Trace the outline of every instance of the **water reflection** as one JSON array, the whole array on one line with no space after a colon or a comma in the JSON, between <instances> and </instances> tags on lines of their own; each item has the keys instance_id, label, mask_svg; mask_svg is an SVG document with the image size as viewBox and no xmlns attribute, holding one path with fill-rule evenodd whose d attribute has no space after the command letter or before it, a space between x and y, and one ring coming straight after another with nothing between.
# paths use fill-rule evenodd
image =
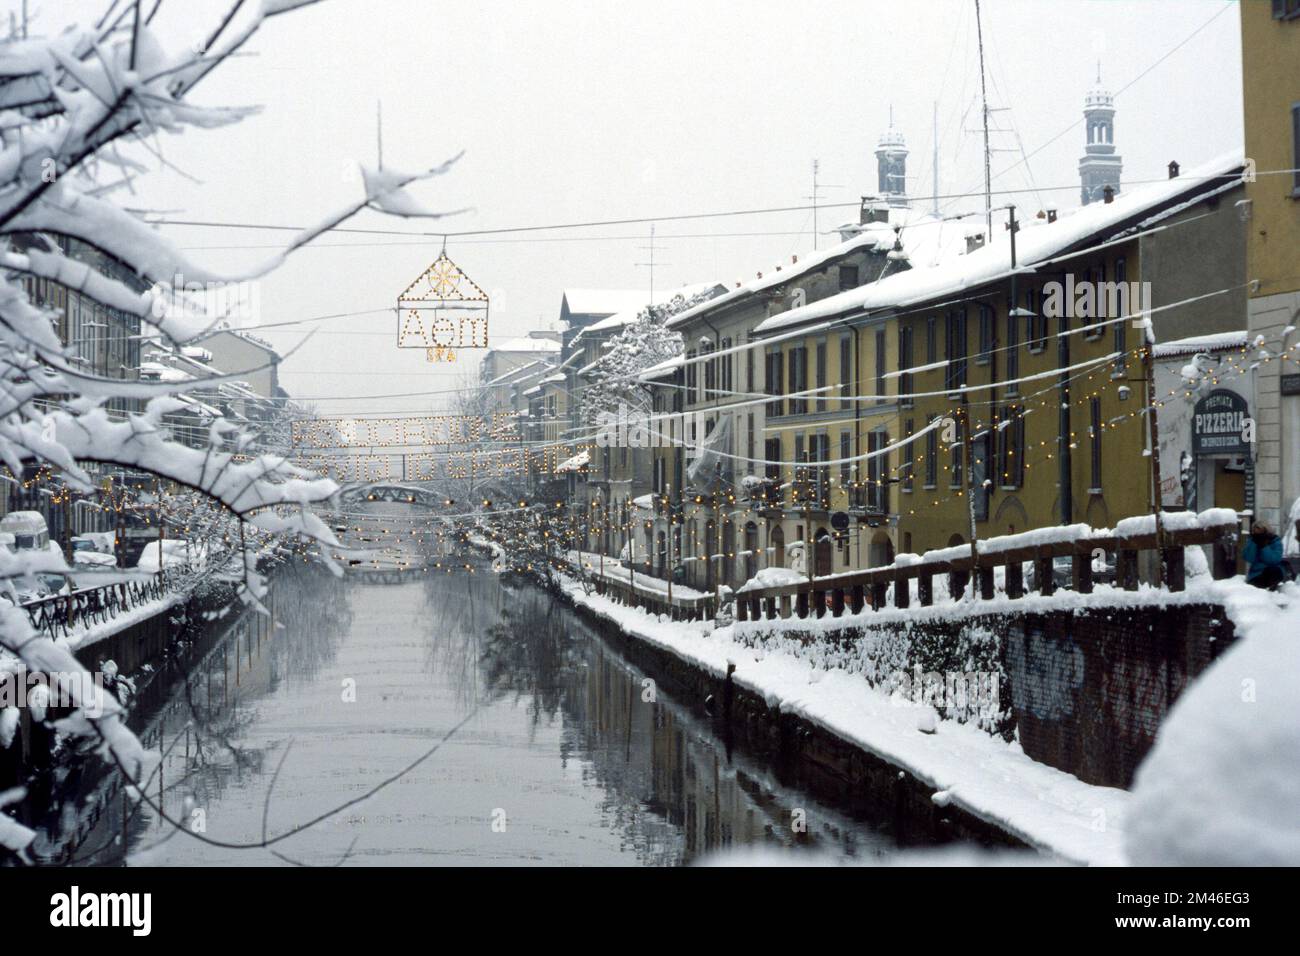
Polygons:
<instances>
[{"instance_id":1,"label":"water reflection","mask_svg":"<svg viewBox=\"0 0 1300 956\"><path fill-rule=\"evenodd\" d=\"M892 851L889 836L780 784L764 765L725 748L710 720L658 689L656 701L644 700L643 678L580 619L537 588L504 586L489 572L442 574L399 586L337 581L316 569L300 568L278 578L271 625L241 621L157 716L147 733L166 753L160 778L147 789L173 819L191 820L201 810L206 836L232 842L259 843L264 812L274 834L363 794L460 726L432 757L362 804L280 844L281 858L263 848L238 850L209 846L174 830L145 808L131 815L125 829L137 861L166 864L380 863L681 864L713 849L747 844L821 850L848 858ZM112 862L112 833L122 831L121 809L107 814L95 839L109 843L96 862ZM806 821L806 833L791 827L798 810ZM345 701L350 680L356 697Z\"/></svg>"}]
</instances>

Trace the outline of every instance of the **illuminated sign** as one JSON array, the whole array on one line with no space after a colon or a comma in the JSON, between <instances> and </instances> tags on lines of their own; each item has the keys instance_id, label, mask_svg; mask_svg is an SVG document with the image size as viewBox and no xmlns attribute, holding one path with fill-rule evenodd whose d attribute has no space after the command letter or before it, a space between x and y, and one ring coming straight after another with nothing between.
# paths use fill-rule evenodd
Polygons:
<instances>
[{"instance_id":1,"label":"illuminated sign","mask_svg":"<svg viewBox=\"0 0 1300 956\"><path fill-rule=\"evenodd\" d=\"M489 296L450 259L444 251L398 298L398 348L424 348L428 361L455 361L457 348L487 348L488 342Z\"/></svg>"}]
</instances>

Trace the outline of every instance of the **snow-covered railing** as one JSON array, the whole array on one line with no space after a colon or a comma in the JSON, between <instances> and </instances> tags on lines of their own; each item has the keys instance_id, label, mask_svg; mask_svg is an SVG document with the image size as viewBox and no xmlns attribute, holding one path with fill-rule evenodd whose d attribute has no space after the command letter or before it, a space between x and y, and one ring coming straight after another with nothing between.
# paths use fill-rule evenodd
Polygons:
<instances>
[{"instance_id":1,"label":"snow-covered railing","mask_svg":"<svg viewBox=\"0 0 1300 956\"><path fill-rule=\"evenodd\" d=\"M141 579L120 582L74 591L66 595L58 595L23 604L33 626L47 636L53 638L70 636L72 632L110 621L122 614L163 597L165 588L156 575Z\"/></svg>"},{"instance_id":2,"label":"snow-covered railing","mask_svg":"<svg viewBox=\"0 0 1300 956\"><path fill-rule=\"evenodd\" d=\"M969 544L931 551L922 556L902 555L891 565L769 587L742 588L736 597L738 620L796 616L858 614L868 605L875 611L886 606L892 584L894 608L908 608L912 594L911 581L915 578L917 602L924 607L934 604L934 576L946 575L949 596L955 601L963 595L973 574L978 598L989 601L996 596L995 569L1003 568L1003 593L1012 600L1025 596L1024 564L1032 561L1034 590L1048 596L1056 591L1053 569L1058 558L1070 558L1070 588L1080 593L1092 593L1097 552L1115 555L1114 585L1125 590L1139 589L1139 553L1156 552L1163 586L1171 591L1185 590L1184 547L1212 545L1211 575L1218 580L1236 574L1239 519L1231 509L1213 509L1199 514L1188 512L1162 513L1159 530L1152 515L1121 520L1114 530L1095 530L1084 524L1046 528L979 541L977 558L972 557Z\"/></svg>"},{"instance_id":3,"label":"snow-covered railing","mask_svg":"<svg viewBox=\"0 0 1300 956\"><path fill-rule=\"evenodd\" d=\"M642 607L653 613L664 614L675 620L705 620L713 617L716 612L716 596L711 593L703 593L683 585L673 585L670 590L665 580L640 571L629 571L610 557L600 565L592 563L589 556L579 559L580 564L575 565L576 554L570 551L567 560L574 573L594 584L596 592L630 606Z\"/></svg>"}]
</instances>

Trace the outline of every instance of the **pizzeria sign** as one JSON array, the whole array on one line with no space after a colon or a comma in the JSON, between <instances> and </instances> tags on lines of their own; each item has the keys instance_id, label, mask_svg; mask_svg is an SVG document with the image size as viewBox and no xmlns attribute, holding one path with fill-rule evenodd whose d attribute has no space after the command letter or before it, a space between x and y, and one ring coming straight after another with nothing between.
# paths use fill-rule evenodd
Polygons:
<instances>
[{"instance_id":1,"label":"pizzeria sign","mask_svg":"<svg viewBox=\"0 0 1300 956\"><path fill-rule=\"evenodd\" d=\"M1195 404L1192 422L1192 452L1197 455L1238 455L1249 456L1251 452L1250 440L1253 436L1253 425L1245 398L1235 392L1224 389L1217 389L1207 394Z\"/></svg>"}]
</instances>

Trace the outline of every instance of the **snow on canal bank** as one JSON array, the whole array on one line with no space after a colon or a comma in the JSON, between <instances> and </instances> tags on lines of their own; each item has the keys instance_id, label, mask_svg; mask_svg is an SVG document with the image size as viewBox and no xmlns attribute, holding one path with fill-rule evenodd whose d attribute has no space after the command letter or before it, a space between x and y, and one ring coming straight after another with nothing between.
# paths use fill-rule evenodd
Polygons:
<instances>
[{"instance_id":1,"label":"snow on canal bank","mask_svg":"<svg viewBox=\"0 0 1300 956\"><path fill-rule=\"evenodd\" d=\"M756 649L737 640L736 625L714 629L711 623L679 623L586 591L577 581L567 580L564 590L575 603L611 621L630 635L649 642L722 679L734 664L733 681L785 712L798 715L900 768L935 789L935 803L958 807L1041 850L1072 862L1094 865L1195 861L1203 848L1196 840L1215 801L1207 785L1187 789L1186 774L1216 779L1218 788L1234 788L1235 826L1266 839L1289 807L1293 824L1299 784L1300 767L1258 774L1258 787L1239 787L1245 768L1233 759L1242 721L1249 723L1258 744L1246 748L1256 763L1300 753L1295 743L1300 709L1284 669L1271 666L1289 653L1279 625L1283 615L1300 626L1300 588L1290 584L1279 597L1233 582L1203 582L1183 594L1117 592L1128 602L1182 603L1212 601L1223 605L1237 627L1238 643L1195 684L1176 708L1134 792L1093 785L1027 757L1018 745L956 721L938 720L933 733L918 732L920 707L872 687L863 676L834 668L826 670L790 653ZM1220 716L1221 700L1245 660L1253 665L1259 696L1272 702L1268 708ZM1212 733L1195 753L1224 765L1221 774L1178 757L1204 729ZM1186 816L1176 827L1182 839L1157 825L1166 803L1177 805ZM1296 863L1295 832L1274 850ZM788 627L830 629L834 621L785 621ZM1136 813L1138 839L1125 849L1130 819ZM1067 592L1056 599L1064 607L1085 597ZM1051 598L1037 598L1035 610L1045 610ZM931 613L954 613L955 608L935 609ZM1222 843L1212 834L1204 838L1217 846ZM1292 670L1298 656L1291 645Z\"/></svg>"}]
</instances>

